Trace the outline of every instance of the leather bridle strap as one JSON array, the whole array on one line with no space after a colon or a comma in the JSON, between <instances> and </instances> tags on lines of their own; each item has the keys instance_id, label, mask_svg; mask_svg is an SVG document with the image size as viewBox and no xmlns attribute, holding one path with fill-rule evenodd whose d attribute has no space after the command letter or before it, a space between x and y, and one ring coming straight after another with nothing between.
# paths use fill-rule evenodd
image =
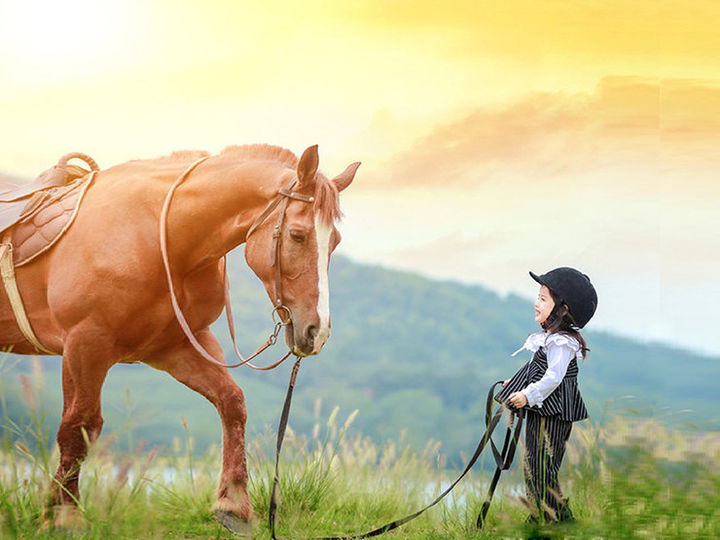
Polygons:
<instances>
[{"instance_id":1,"label":"leather bridle strap","mask_svg":"<svg viewBox=\"0 0 720 540\"><path fill-rule=\"evenodd\" d=\"M285 309L287 317L290 315L289 309L282 304L282 273L280 252L281 252L282 235L283 225L287 207L291 199L298 200L307 203L314 203L314 197L301 194L291 191L299 179L295 176L288 184L279 190L278 194L270 203L263 212L254 222L246 235L246 241L257 228L261 224L266 220L278 205L280 205L280 209L278 221L273 230L272 239L270 266L275 268L274 276L275 292L273 302L276 309Z\"/></svg>"},{"instance_id":2,"label":"leather bridle strap","mask_svg":"<svg viewBox=\"0 0 720 540\"><path fill-rule=\"evenodd\" d=\"M293 353L290 351L279 361L266 367L259 367L252 365L250 361L271 345L275 344L281 327L286 324L282 320L276 323L274 331L265 343L258 348L256 352L246 359L240 353L236 343L229 291L229 282L227 272L227 259L223 257L224 269L224 278L225 308L234 351L240 362L233 364L226 364L218 361L202 346L194 335L181 309L176 294L170 267L167 243L167 223L169 210L173 195L179 186L197 166L210 157L206 156L194 162L181 174L168 191L163 204L159 221L161 252L172 304L176 318L181 328L194 349L206 360L215 365L225 368L233 368L245 365L257 370L268 370L278 366ZM291 192L290 190L298 180L294 179L291 183L281 189L276 197L256 220L248 232L247 237L268 217L280 202L284 201L280 220L277 228L281 231L284 214L289 198L297 199L306 202L313 202L313 198ZM290 313L289 309L283 306L281 301L282 297L281 290L278 286L281 281L279 260L280 242L278 233L277 241L274 236L272 255L276 270L276 292L277 300L273 314L281 309L285 309L289 320Z\"/></svg>"},{"instance_id":3,"label":"leather bridle strap","mask_svg":"<svg viewBox=\"0 0 720 540\"><path fill-rule=\"evenodd\" d=\"M270 216L276 207L280 205L278 222L273 230L270 265L274 268L275 297L273 302L275 306L272 313L273 319L277 312L279 319L276 323L274 331L262 350L269 345L276 342L280 328L291 321L291 313L289 308L282 304L282 286L281 249L282 231L286 212L290 199L298 200L303 202L310 203L314 202L314 197L308 196L293 192L292 189L298 180L295 176L287 185L279 190L278 194L268 205L258 218L252 224L246 235L246 241L257 228L261 224ZM227 278L227 265L225 265L225 272L226 310L229 326L233 326L232 322L232 312L229 299L229 282ZM263 368L257 367L248 361L262 351L260 350L246 361L248 367L258 370L268 370L278 366L291 355L291 350L279 361L269 366ZM234 330L230 329L236 354L240 355L234 340ZM285 311L286 321L283 321L281 311Z\"/></svg>"}]
</instances>

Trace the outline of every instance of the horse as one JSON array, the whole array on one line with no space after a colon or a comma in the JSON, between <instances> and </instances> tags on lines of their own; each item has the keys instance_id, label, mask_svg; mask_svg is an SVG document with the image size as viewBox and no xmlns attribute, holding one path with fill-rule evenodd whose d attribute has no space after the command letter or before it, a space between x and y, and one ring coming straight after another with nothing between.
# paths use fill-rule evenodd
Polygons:
<instances>
[{"instance_id":1,"label":"horse","mask_svg":"<svg viewBox=\"0 0 720 540\"><path fill-rule=\"evenodd\" d=\"M81 465L87 453L87 440L94 442L102 432L101 390L109 368L117 363L141 363L166 372L210 401L217 408L222 424L222 470L213 511L218 522L237 534L250 535L252 510L247 491L248 475L245 451L246 406L242 390L229 375L221 344L208 327L220 316L225 302L225 254L245 242L246 263L262 282L285 328L284 339L290 351L299 356L317 355L330 335L328 276L329 258L341 240L336 225L340 217L339 194L352 183L360 163L353 163L331 180L318 171L318 145L307 148L299 159L288 149L267 145L229 146L216 155L201 151L182 151L160 158L131 161L97 172L71 226L54 246L28 264L16 268L16 278L29 320L43 349L62 355L63 412L57 435L60 457L47 508L50 527L82 520L77 506ZM0 292L0 348L20 354L40 353L19 330L5 291ZM190 334L182 330L183 315ZM166 239L158 230L164 226Z\"/></svg>"}]
</instances>

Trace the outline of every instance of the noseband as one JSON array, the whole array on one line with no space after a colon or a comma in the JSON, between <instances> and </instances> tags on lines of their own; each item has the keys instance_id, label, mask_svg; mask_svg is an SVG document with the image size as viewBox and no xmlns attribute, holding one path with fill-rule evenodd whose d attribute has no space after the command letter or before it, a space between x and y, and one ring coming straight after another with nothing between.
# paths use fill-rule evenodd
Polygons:
<instances>
[{"instance_id":1,"label":"noseband","mask_svg":"<svg viewBox=\"0 0 720 540\"><path fill-rule=\"evenodd\" d=\"M229 330L234 350L240 362L236 364L229 365L218 361L201 345L195 337L181 309L175 293L167 247L167 219L171 200L177 188L197 166L210 156L206 156L196 161L187 168L172 185L165 198L160 217L160 247L173 308L177 321L191 344L200 355L208 361L223 368L232 368L245 365L258 370L269 370L277 366L292 354L291 350L279 361L266 367L255 367L250 361L271 345L276 344L281 328L291 322L291 310L282 303L282 274L280 254L283 227L286 210L291 199L309 203L314 202L314 197L304 195L291 191L299 179L295 176L287 185L282 188L253 223L246 235L246 241L255 230L270 216L277 206L281 206L278 221L273 231L270 264L275 268L275 297L273 301L274 307L271 315L275 326L273 332L266 342L258 348L256 352L246 359L242 357L236 343L229 291L229 281L227 273L227 260L223 256L224 270L224 278L225 306ZM285 321L281 312L285 311Z\"/></svg>"}]
</instances>

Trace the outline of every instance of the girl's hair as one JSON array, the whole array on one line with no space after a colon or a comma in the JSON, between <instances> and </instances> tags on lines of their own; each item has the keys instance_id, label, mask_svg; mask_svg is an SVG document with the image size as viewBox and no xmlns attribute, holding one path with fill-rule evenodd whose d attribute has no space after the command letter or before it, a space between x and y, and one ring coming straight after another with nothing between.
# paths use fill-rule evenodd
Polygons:
<instances>
[{"instance_id":1,"label":"girl's hair","mask_svg":"<svg viewBox=\"0 0 720 540\"><path fill-rule=\"evenodd\" d=\"M549 334L558 333L570 336L577 340L580 346L580 351L583 358L586 358L589 349L585 340L581 334L567 306L550 290L551 295L556 303L556 307L552 310L558 314L545 329Z\"/></svg>"}]
</instances>

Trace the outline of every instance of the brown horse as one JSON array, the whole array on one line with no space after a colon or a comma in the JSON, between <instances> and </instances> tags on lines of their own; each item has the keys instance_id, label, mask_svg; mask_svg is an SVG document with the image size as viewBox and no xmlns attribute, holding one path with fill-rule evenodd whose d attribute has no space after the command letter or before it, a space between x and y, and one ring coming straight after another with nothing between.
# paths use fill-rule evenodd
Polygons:
<instances>
[{"instance_id":1,"label":"brown horse","mask_svg":"<svg viewBox=\"0 0 720 540\"><path fill-rule=\"evenodd\" d=\"M33 329L42 346L62 354L63 413L57 436L60 460L50 499L56 525L77 515L79 469L87 451L84 433L94 442L102 430L101 389L109 368L116 363L141 362L163 371L204 396L218 409L223 429L223 461L217 499L213 507L218 520L236 533L248 533L252 509L248 499L245 442L246 410L243 393L226 370L202 357L182 331L171 305L170 291L161 254L159 226L164 199L173 184L194 161L209 154L202 152L182 152L158 159L131 161L99 172L86 194L73 225L53 248L28 264L17 268L17 282ZM246 241L245 260L261 280L274 304L280 288L287 345L298 356L317 354L329 337L330 321L327 271L330 255L341 239L334 223L339 217L339 193L350 184L360 163L354 163L331 181L319 172L317 146L309 147L299 159L287 149L264 145L229 147L194 167L175 191L167 216L167 254L177 300L198 343L219 362L225 363L221 345L208 328L221 314L224 303L224 255ZM0 294L0 346L21 354L38 354L19 330L4 290ZM248 234L255 221L293 177L298 198L288 198L286 209L279 205ZM272 231L284 209L285 215L281 233L279 286L271 262Z\"/></svg>"}]
</instances>

